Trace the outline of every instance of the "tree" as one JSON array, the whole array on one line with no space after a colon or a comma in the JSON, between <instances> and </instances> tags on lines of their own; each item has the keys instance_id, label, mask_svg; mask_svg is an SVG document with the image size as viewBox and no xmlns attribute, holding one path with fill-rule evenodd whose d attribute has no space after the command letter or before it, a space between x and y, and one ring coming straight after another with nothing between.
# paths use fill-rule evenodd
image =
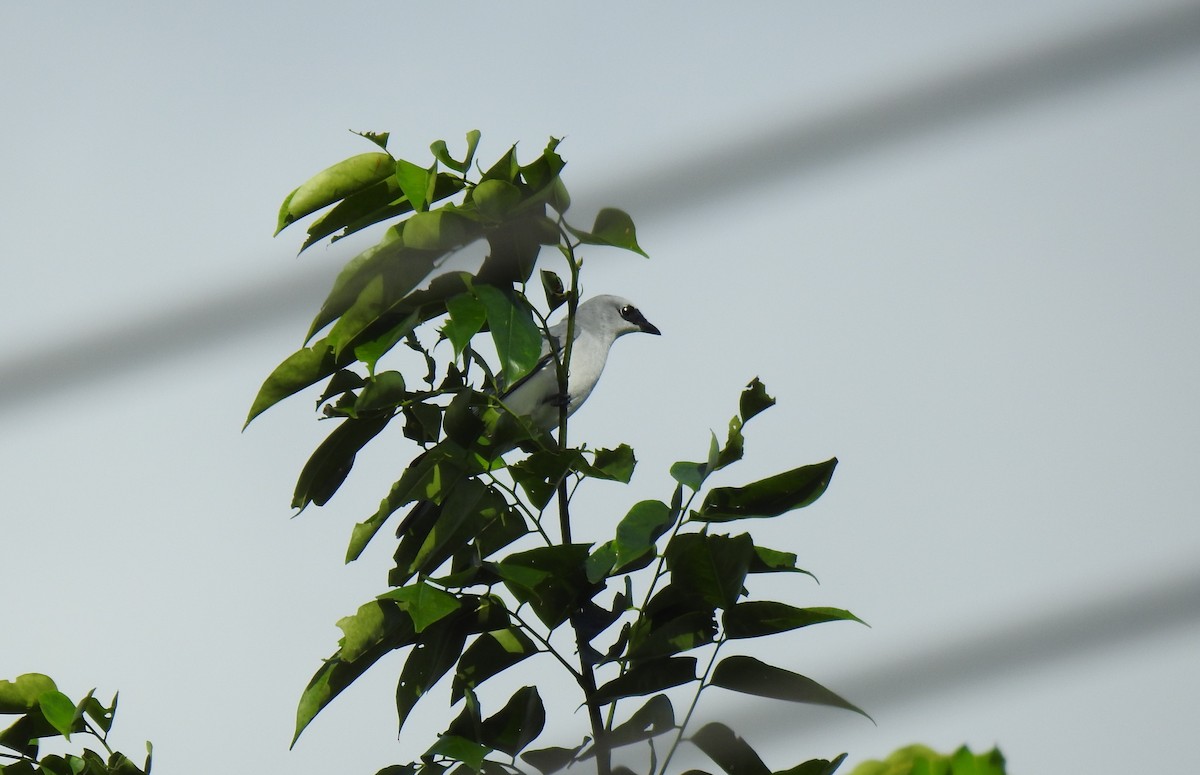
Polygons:
<instances>
[{"instance_id":1,"label":"tree","mask_svg":"<svg viewBox=\"0 0 1200 775\"><path fill-rule=\"evenodd\" d=\"M454 158L443 141L432 144L432 165L395 158L387 151L387 135L363 134L378 150L352 157L319 173L288 196L279 213L278 230L327 207L309 226L303 248L390 220L382 240L347 263L309 329L307 344L270 373L253 404L247 422L283 398L324 380L317 406L336 425L300 472L292 506L325 505L343 483L361 449L393 422L423 448L393 484L377 510L352 529L346 560L355 560L396 511L417 502L399 532L388 589L337 624L345 635L311 680L300 702L296 732L387 652L409 649L398 683L396 702L400 728L426 691L450 674L450 701L462 709L417 761L384 772L516 771L518 758L548 773L591 757L602 774L612 772L613 749L643 744L652 770L666 772L681 741L689 740L728 772L770 772L748 744L722 723L688 730L700 694L715 689L863 711L809 678L742 654L722 654L727 644L833 621L858 621L846 610L747 599L746 578L756 573L803 573L792 553L757 545L748 532L719 532L730 522L779 516L817 501L830 482L837 459L794 468L743 486L709 487L708 477L742 458L745 424L775 403L756 378L744 390L723 442L714 434L704 459L673 464L669 497L632 504L610 541L594 546L572 542L569 504L584 479L629 482L636 460L629 446L601 449L570 445L565 404L553 435L509 412L498 396L536 365L551 313L564 308L570 332L578 304L581 251L612 247L641 252L631 218L619 209L604 209L587 231L566 221L570 200L560 175L564 165L553 138L538 159L521 165L514 147L482 173L473 167L480 133L471 132L463 158ZM592 728L579 745L528 750L542 729L546 709L536 686L521 687L499 710L485 711L477 689L488 680L541 654L550 657L578 685ZM446 256L477 240L486 242L487 254L478 272L448 271L429 278ZM399 343L418 354L425 372L419 379L381 365ZM552 353L564 396L573 337ZM535 272L543 247L556 248L564 269ZM842 759L809 761L795 772L832 772ZM681 718L668 689L692 689ZM633 697L642 704L623 713Z\"/></svg>"}]
</instances>

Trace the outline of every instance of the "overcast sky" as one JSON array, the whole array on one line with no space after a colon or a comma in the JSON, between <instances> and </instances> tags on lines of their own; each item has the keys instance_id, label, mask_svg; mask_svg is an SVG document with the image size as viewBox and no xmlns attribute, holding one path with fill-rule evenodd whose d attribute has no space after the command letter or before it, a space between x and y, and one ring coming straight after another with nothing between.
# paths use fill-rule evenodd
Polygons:
<instances>
[{"instance_id":1,"label":"overcast sky","mask_svg":"<svg viewBox=\"0 0 1200 775\"><path fill-rule=\"evenodd\" d=\"M745 383L758 374L780 403L748 428L747 460L723 474L731 485L836 455L841 462L829 493L809 510L751 527L764 543L793 549L822 583L751 589L799 604L847 607L873 626L824 625L756 653L821 681L872 713L879 726L849 714L705 694L699 716L724 719L767 752L774 767L849 751L854 762L918 740L940 748L1002 746L1014 773L1174 772L1193 755L1200 603L1196 465L1200 462L1200 261L1200 5L1175 2L1070 1L1021 8L928 2L833 7L809 3L604 5L335 3L65 4L9 1L0 6L0 223L5 227L0 354L1 588L0 677L44 671L72 696L121 690L116 742L132 755L151 739L160 772L364 772L416 757L449 719L437 690L397 743L393 692L400 659L385 660L313 722L294 751L288 751L298 693L340 636L333 623L384 589L391 555L382 541L351 567L340 562L351 526L370 513L412 450L403 439L380 439L332 504L289 520L293 479L323 433L308 397L291 399L239 432L262 377L298 345L333 273L371 236L295 255L301 231L271 238L280 199L317 169L371 147L346 130L392 131L392 152L423 163L430 141L481 129L485 161L515 142L527 159L558 135L580 225L605 204L630 209L650 260L610 250L586 254L585 291L631 297L664 336L623 338L571 435L599 447L628 441L641 461L631 488L589 483L594 505L578 509L581 537L599 540L633 501L670 494L669 463L702 455L711 429L722 430ZM567 706L542 742L572 745L587 723Z\"/></svg>"}]
</instances>

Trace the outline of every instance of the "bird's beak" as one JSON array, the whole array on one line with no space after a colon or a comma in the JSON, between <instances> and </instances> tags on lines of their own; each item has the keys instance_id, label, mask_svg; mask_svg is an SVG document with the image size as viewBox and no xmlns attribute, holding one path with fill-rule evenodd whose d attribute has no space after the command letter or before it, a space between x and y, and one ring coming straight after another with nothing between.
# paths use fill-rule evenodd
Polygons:
<instances>
[{"instance_id":1,"label":"bird's beak","mask_svg":"<svg viewBox=\"0 0 1200 775\"><path fill-rule=\"evenodd\" d=\"M635 323L638 327L640 331L655 335L661 335L660 330L646 319L639 310L635 310L634 315L629 318L631 322Z\"/></svg>"}]
</instances>

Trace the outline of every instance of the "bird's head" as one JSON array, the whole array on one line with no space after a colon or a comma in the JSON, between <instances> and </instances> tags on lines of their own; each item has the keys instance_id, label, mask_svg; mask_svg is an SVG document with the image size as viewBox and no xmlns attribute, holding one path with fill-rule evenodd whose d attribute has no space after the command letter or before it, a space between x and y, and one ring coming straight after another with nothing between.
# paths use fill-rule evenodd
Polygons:
<instances>
[{"instance_id":1,"label":"bird's head","mask_svg":"<svg viewBox=\"0 0 1200 775\"><path fill-rule=\"evenodd\" d=\"M646 319L640 310L631 302L621 297L610 295L603 295L590 298L580 303L577 312L577 320L591 329L609 332L614 339L628 333L641 332L657 335L661 334L660 330Z\"/></svg>"}]
</instances>

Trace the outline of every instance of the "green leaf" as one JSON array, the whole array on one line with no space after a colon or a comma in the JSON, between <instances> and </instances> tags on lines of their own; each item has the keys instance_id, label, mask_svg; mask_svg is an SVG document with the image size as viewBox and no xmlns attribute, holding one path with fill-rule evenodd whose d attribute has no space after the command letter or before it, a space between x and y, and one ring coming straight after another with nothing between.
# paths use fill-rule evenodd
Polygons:
<instances>
[{"instance_id":1,"label":"green leaf","mask_svg":"<svg viewBox=\"0 0 1200 775\"><path fill-rule=\"evenodd\" d=\"M342 161L318 173L288 195L280 208L275 235L294 221L368 187L392 174L394 170L393 158L387 153L372 152L358 155Z\"/></svg>"},{"instance_id":2,"label":"green leaf","mask_svg":"<svg viewBox=\"0 0 1200 775\"><path fill-rule=\"evenodd\" d=\"M504 219L521 203L522 197L520 189L514 184L504 180L495 179L482 181L472 190L471 197L481 215L490 221L500 221Z\"/></svg>"},{"instance_id":3,"label":"green leaf","mask_svg":"<svg viewBox=\"0 0 1200 775\"><path fill-rule=\"evenodd\" d=\"M445 673L460 656L467 632L458 619L448 619L436 623L419 636L417 647L411 650L402 670L396 692L396 702L399 729L403 729L404 724L416 703Z\"/></svg>"},{"instance_id":4,"label":"green leaf","mask_svg":"<svg viewBox=\"0 0 1200 775\"><path fill-rule=\"evenodd\" d=\"M390 133L386 132L379 133L370 131L363 131L351 130L353 134L357 135L372 142L382 149L386 151L387 144L390 137Z\"/></svg>"},{"instance_id":5,"label":"green leaf","mask_svg":"<svg viewBox=\"0 0 1200 775\"><path fill-rule=\"evenodd\" d=\"M340 230L348 230L334 240L348 235L351 225L360 224L368 225L411 210L411 204L405 199L394 176L390 176L364 189L347 197L312 222L307 229L307 235L301 247L302 252L326 237L334 234Z\"/></svg>"},{"instance_id":6,"label":"green leaf","mask_svg":"<svg viewBox=\"0 0 1200 775\"><path fill-rule=\"evenodd\" d=\"M655 500L645 500L634 505L618 525L615 536L614 545L616 554L614 567L618 570L633 563L655 549L655 542L674 524L676 516L666 504Z\"/></svg>"},{"instance_id":7,"label":"green leaf","mask_svg":"<svg viewBox=\"0 0 1200 775\"><path fill-rule=\"evenodd\" d=\"M696 679L696 668L697 660L693 657L669 657L647 661L628 670L623 674L598 688L595 701L602 706L621 698L635 696L646 696Z\"/></svg>"},{"instance_id":8,"label":"green leaf","mask_svg":"<svg viewBox=\"0 0 1200 775\"><path fill-rule=\"evenodd\" d=\"M710 681L712 685L747 694L793 702L843 708L860 714L870 719L869 715L856 706L807 677L762 662L752 657L737 655L724 658L713 671Z\"/></svg>"},{"instance_id":9,"label":"green leaf","mask_svg":"<svg viewBox=\"0 0 1200 775\"><path fill-rule=\"evenodd\" d=\"M463 160L459 161L450 156L445 140L436 140L430 147L431 151L436 159L446 166L460 173L466 173L469 169L481 137L479 130L472 130L466 133L467 151Z\"/></svg>"},{"instance_id":10,"label":"green leaf","mask_svg":"<svg viewBox=\"0 0 1200 775\"><path fill-rule=\"evenodd\" d=\"M826 462L797 468L742 487L715 488L709 491L699 511L692 514L692 518L708 522L721 522L753 517L773 517L794 509L805 507L819 498L826 490L838 461L834 458Z\"/></svg>"},{"instance_id":11,"label":"green leaf","mask_svg":"<svg viewBox=\"0 0 1200 775\"><path fill-rule=\"evenodd\" d=\"M436 171L436 163L432 168L426 169L402 159L395 159L395 172L399 187L416 212L422 212L427 210Z\"/></svg>"},{"instance_id":12,"label":"green leaf","mask_svg":"<svg viewBox=\"0 0 1200 775\"><path fill-rule=\"evenodd\" d=\"M457 611L460 605L458 598L423 581L419 581L415 584L390 591L379 596L379 599L395 600L412 619L416 632L420 633L433 623Z\"/></svg>"},{"instance_id":13,"label":"green leaf","mask_svg":"<svg viewBox=\"0 0 1200 775\"><path fill-rule=\"evenodd\" d=\"M504 582L506 586L520 602L530 605L537 616L547 627L552 629L562 624L587 596L589 586L584 569L589 547L586 543L538 547L527 551L510 555L501 561L490 564L494 571Z\"/></svg>"},{"instance_id":14,"label":"green leaf","mask_svg":"<svg viewBox=\"0 0 1200 775\"><path fill-rule=\"evenodd\" d=\"M49 676L38 673L28 673L18 676L14 681L0 680L0 714L17 714L26 712L37 706L39 697L44 693L58 691L55 683Z\"/></svg>"},{"instance_id":15,"label":"green leaf","mask_svg":"<svg viewBox=\"0 0 1200 775\"><path fill-rule=\"evenodd\" d=\"M548 313L552 313L564 304L569 299L561 278L551 270L542 270L540 276L548 307Z\"/></svg>"},{"instance_id":16,"label":"green leaf","mask_svg":"<svg viewBox=\"0 0 1200 775\"><path fill-rule=\"evenodd\" d=\"M669 470L671 477L680 484L694 491L699 491L706 476L706 464L687 461L680 461L673 464Z\"/></svg>"},{"instance_id":17,"label":"green leaf","mask_svg":"<svg viewBox=\"0 0 1200 775\"><path fill-rule=\"evenodd\" d=\"M765 385L756 376L742 392L739 401L739 413L743 423L747 422L753 417L770 407L775 405L776 400L766 393Z\"/></svg>"},{"instance_id":18,"label":"green leaf","mask_svg":"<svg viewBox=\"0 0 1200 775\"><path fill-rule=\"evenodd\" d=\"M759 546L755 546L748 573L794 572L804 574L816 579L811 573L796 566L797 557L795 553L781 551Z\"/></svg>"},{"instance_id":19,"label":"green leaf","mask_svg":"<svg viewBox=\"0 0 1200 775\"><path fill-rule=\"evenodd\" d=\"M691 736L691 741L729 775L771 775L771 771L748 743L723 724L715 722L706 725Z\"/></svg>"},{"instance_id":20,"label":"green leaf","mask_svg":"<svg viewBox=\"0 0 1200 775\"><path fill-rule=\"evenodd\" d=\"M389 338L394 343L410 331L420 319L416 312L420 305L403 304L405 295L423 281L434 267L439 254L398 249L389 255L389 263L367 281L350 306L342 312L326 338L339 356L360 342L360 338L370 330L377 327L390 315L406 321L399 332L392 331Z\"/></svg>"},{"instance_id":21,"label":"green leaf","mask_svg":"<svg viewBox=\"0 0 1200 775\"><path fill-rule=\"evenodd\" d=\"M453 346L456 357L461 355L472 338L481 330L486 318L486 310L482 302L473 293L462 293L446 299L446 306L449 316L442 330Z\"/></svg>"},{"instance_id":22,"label":"green leaf","mask_svg":"<svg viewBox=\"0 0 1200 775\"><path fill-rule=\"evenodd\" d=\"M798 608L783 603L768 601L748 601L739 603L723 612L722 623L726 637L733 639L761 637L812 625L834 621L854 621L866 624L849 612L841 609L820 607L808 608Z\"/></svg>"},{"instance_id":23,"label":"green leaf","mask_svg":"<svg viewBox=\"0 0 1200 775\"><path fill-rule=\"evenodd\" d=\"M672 655L712 643L715 637L717 629L712 610L689 611L669 620L662 621L642 619L633 626L627 658L637 660L643 660Z\"/></svg>"},{"instance_id":24,"label":"green leaf","mask_svg":"<svg viewBox=\"0 0 1200 775\"><path fill-rule=\"evenodd\" d=\"M41 693L38 697L38 706L46 720L62 735L69 741L72 728L72 724L75 719L75 703L64 694L56 690L51 690Z\"/></svg>"},{"instance_id":25,"label":"green leaf","mask_svg":"<svg viewBox=\"0 0 1200 775\"><path fill-rule=\"evenodd\" d=\"M393 415L388 414L360 419L347 419L342 421L317 448L302 470L297 482L292 503L292 508L303 509L310 502L323 506L340 487L353 465L357 453L387 425Z\"/></svg>"},{"instance_id":26,"label":"green leaf","mask_svg":"<svg viewBox=\"0 0 1200 775\"><path fill-rule=\"evenodd\" d=\"M666 564L671 573L672 584L702 597L712 606L723 609L732 607L740 595L754 550L752 539L747 533L735 537L692 533L676 535L669 543L665 551Z\"/></svg>"},{"instance_id":27,"label":"green leaf","mask_svg":"<svg viewBox=\"0 0 1200 775\"><path fill-rule=\"evenodd\" d=\"M635 227L629 215L621 210L613 208L605 208L598 213L591 231L587 232L568 227L572 234L585 244L614 246L632 251L648 258L647 254L637 244Z\"/></svg>"},{"instance_id":28,"label":"green leaf","mask_svg":"<svg viewBox=\"0 0 1200 775\"><path fill-rule=\"evenodd\" d=\"M440 255L463 246L482 236L481 229L478 224L452 205L446 205L437 210L415 213L403 223L402 238L405 246L412 249L433 252Z\"/></svg>"},{"instance_id":29,"label":"green leaf","mask_svg":"<svg viewBox=\"0 0 1200 775\"><path fill-rule=\"evenodd\" d=\"M514 627L481 634L463 653L456 668L451 690L451 703L455 703L464 696L465 690L473 690L490 678L533 655L538 653L538 646L521 630Z\"/></svg>"},{"instance_id":30,"label":"green leaf","mask_svg":"<svg viewBox=\"0 0 1200 775\"><path fill-rule=\"evenodd\" d=\"M401 673L396 692L396 706L401 730L416 703L455 663L463 652L466 637L473 632L498 629L508 625L507 614L494 598L463 595L460 611L455 615L435 622L418 635L416 644L409 654Z\"/></svg>"},{"instance_id":31,"label":"green leaf","mask_svg":"<svg viewBox=\"0 0 1200 775\"><path fill-rule=\"evenodd\" d=\"M526 686L517 690L501 710L484 721L481 727L481 742L493 749L500 751L510 756L515 756L541 733L545 723L545 713L544 706L536 688L532 686Z\"/></svg>"},{"instance_id":32,"label":"green leaf","mask_svg":"<svg viewBox=\"0 0 1200 775\"><path fill-rule=\"evenodd\" d=\"M264 411L285 398L333 374L338 368L338 361L328 340L322 340L310 347L303 348L290 356L274 369L264 382L255 398L243 428Z\"/></svg>"},{"instance_id":33,"label":"green leaf","mask_svg":"<svg viewBox=\"0 0 1200 775\"><path fill-rule=\"evenodd\" d=\"M464 763L474 771L478 772L485 758L490 751L488 747L456 735L442 735L434 745L425 753L426 758L439 755Z\"/></svg>"},{"instance_id":34,"label":"green leaf","mask_svg":"<svg viewBox=\"0 0 1200 775\"><path fill-rule=\"evenodd\" d=\"M590 477L606 479L628 484L632 477L637 461L632 448L626 444L622 444L614 449L597 449L594 454L593 461L587 473Z\"/></svg>"},{"instance_id":35,"label":"green leaf","mask_svg":"<svg viewBox=\"0 0 1200 775\"><path fill-rule=\"evenodd\" d=\"M338 620L337 627L344 632L336 658L344 662L354 662L365 654L371 653L384 643L389 644L389 650L414 640L416 632L412 623L412 617L404 615L394 604L374 600L361 605L354 615L344 617Z\"/></svg>"},{"instance_id":36,"label":"green leaf","mask_svg":"<svg viewBox=\"0 0 1200 775\"><path fill-rule=\"evenodd\" d=\"M480 285L473 288L475 295L485 306L487 320L508 384L512 384L536 365L541 355L542 341L541 333L526 303L517 303L497 287Z\"/></svg>"},{"instance_id":37,"label":"green leaf","mask_svg":"<svg viewBox=\"0 0 1200 775\"><path fill-rule=\"evenodd\" d=\"M329 702L385 655L396 649L413 644L417 638L411 618L403 613L393 604L375 600L364 604L354 616L344 618L337 623L344 633L338 652L324 662L314 675L303 693L297 709L296 727L292 742L293 746L304 729Z\"/></svg>"},{"instance_id":38,"label":"green leaf","mask_svg":"<svg viewBox=\"0 0 1200 775\"><path fill-rule=\"evenodd\" d=\"M353 408L356 417L375 412L393 410L403 403L408 396L403 375L397 371L385 371L373 375L363 382L363 389L355 401Z\"/></svg>"}]
</instances>

